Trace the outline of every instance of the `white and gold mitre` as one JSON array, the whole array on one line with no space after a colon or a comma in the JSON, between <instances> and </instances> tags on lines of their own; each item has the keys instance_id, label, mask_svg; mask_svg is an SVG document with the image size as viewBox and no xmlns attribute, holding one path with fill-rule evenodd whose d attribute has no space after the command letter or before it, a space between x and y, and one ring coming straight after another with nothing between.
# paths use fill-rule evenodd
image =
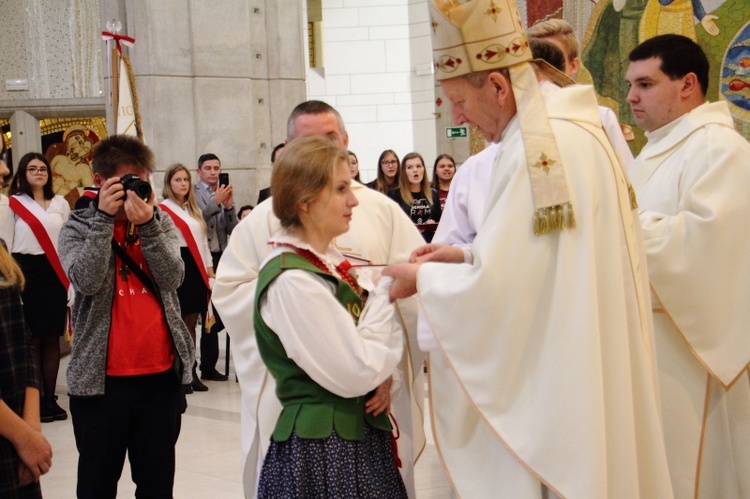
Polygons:
<instances>
[{"instance_id":1,"label":"white and gold mitre","mask_svg":"<svg viewBox=\"0 0 750 499\"><path fill-rule=\"evenodd\" d=\"M491 69L506 68L532 59L526 34L514 0L475 0L464 3L457 0L433 0L429 3L432 31L433 56L437 80L442 80L474 72Z\"/></svg>"},{"instance_id":2,"label":"white and gold mitre","mask_svg":"<svg viewBox=\"0 0 750 499\"><path fill-rule=\"evenodd\" d=\"M524 143L528 169L534 198L533 232L538 235L548 234L576 226L564 171L534 70L531 65L532 56L527 37L517 8L513 0L430 0L429 5L431 19L433 54L437 81L446 80L477 72L507 68L511 84ZM534 65L543 72L550 66L533 60Z\"/></svg>"}]
</instances>

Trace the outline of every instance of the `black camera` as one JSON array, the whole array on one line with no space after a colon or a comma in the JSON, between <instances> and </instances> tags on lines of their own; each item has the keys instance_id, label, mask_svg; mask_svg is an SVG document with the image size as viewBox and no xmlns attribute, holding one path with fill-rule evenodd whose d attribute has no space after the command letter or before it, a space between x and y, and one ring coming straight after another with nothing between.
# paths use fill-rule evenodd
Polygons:
<instances>
[{"instance_id":1,"label":"black camera","mask_svg":"<svg viewBox=\"0 0 750 499\"><path fill-rule=\"evenodd\" d=\"M151 197L152 189L148 182L144 181L136 174L127 174L120 178L120 183L122 184L125 191L131 190L136 193L137 196L146 201Z\"/></svg>"}]
</instances>

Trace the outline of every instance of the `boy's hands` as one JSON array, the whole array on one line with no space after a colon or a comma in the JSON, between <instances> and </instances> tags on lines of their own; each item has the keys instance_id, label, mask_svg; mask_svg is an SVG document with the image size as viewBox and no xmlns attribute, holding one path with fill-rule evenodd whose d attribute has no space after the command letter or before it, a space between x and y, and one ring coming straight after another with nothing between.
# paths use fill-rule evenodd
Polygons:
<instances>
[{"instance_id":1,"label":"boy's hands","mask_svg":"<svg viewBox=\"0 0 750 499\"><path fill-rule=\"evenodd\" d=\"M135 192L131 191L126 191L127 196L124 205L125 213L129 221L136 225L141 225L150 221L153 217L154 208L153 203L154 195L152 190L152 192L148 202L137 196Z\"/></svg>"},{"instance_id":2,"label":"boy's hands","mask_svg":"<svg viewBox=\"0 0 750 499\"><path fill-rule=\"evenodd\" d=\"M124 203L123 194L124 190L119 177L111 177L102 184L99 194L98 209L103 212L115 217Z\"/></svg>"},{"instance_id":3,"label":"boy's hands","mask_svg":"<svg viewBox=\"0 0 750 499\"><path fill-rule=\"evenodd\" d=\"M119 177L111 177L104 182L100 189L99 196L98 209L103 212L108 214L113 217L118 218L118 214L123 214L131 222L136 225L141 225L151 220L153 216L153 209L154 194L152 190L151 196L147 202L137 196L135 192L131 191L125 191L121 183Z\"/></svg>"}]
</instances>

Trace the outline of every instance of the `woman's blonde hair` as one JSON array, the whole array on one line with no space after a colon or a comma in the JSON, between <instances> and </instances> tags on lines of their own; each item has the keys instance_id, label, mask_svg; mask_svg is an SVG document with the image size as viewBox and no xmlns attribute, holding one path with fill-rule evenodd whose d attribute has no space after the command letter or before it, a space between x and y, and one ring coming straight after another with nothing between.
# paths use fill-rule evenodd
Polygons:
<instances>
[{"instance_id":1,"label":"woman's blonde hair","mask_svg":"<svg viewBox=\"0 0 750 499\"><path fill-rule=\"evenodd\" d=\"M17 286L22 290L25 284L25 278L20 268L5 247L5 243L0 243L0 288L4 288Z\"/></svg>"},{"instance_id":2,"label":"woman's blonde hair","mask_svg":"<svg viewBox=\"0 0 750 499\"><path fill-rule=\"evenodd\" d=\"M348 165L348 156L346 150L336 145L325 137L313 136L293 140L279 152L273 167L271 182L271 190L273 209L283 228L302 228L302 222L300 218L300 206L314 201L326 187L332 187L332 181L336 165L343 161Z\"/></svg>"},{"instance_id":3,"label":"woman's blonde hair","mask_svg":"<svg viewBox=\"0 0 750 499\"><path fill-rule=\"evenodd\" d=\"M432 193L429 181L427 179L427 173L425 163L421 155L415 152L411 152L404 156L401 162L399 180L399 188L402 200L408 205L411 205L414 201L413 195L406 170L406 161L412 159L419 159L423 168L423 177L420 184L421 191L431 206L433 203Z\"/></svg>"},{"instance_id":4,"label":"woman's blonde hair","mask_svg":"<svg viewBox=\"0 0 750 499\"><path fill-rule=\"evenodd\" d=\"M189 186L184 205L187 212L200 223L204 234L207 232L207 227L196 200L192 183L190 172L186 166L180 163L176 163L169 166L165 174L162 194L165 199L169 199L183 207L183 201L178 199L171 187L171 181L178 172L183 171L187 173Z\"/></svg>"}]
</instances>

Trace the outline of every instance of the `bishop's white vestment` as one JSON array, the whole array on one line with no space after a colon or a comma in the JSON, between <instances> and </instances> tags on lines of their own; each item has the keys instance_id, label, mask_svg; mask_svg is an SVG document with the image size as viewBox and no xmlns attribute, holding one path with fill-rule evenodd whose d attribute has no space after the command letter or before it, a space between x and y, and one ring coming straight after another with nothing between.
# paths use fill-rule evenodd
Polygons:
<instances>
[{"instance_id":1,"label":"bishop's white vestment","mask_svg":"<svg viewBox=\"0 0 750 499\"><path fill-rule=\"evenodd\" d=\"M638 199L653 299L657 359L665 435L671 476L676 497L697 497L729 499L750 497L750 381L747 374L750 356L750 144L736 132L726 102L702 105L659 129L647 134L648 142L631 168L630 174Z\"/></svg>"},{"instance_id":2,"label":"bishop's white vestment","mask_svg":"<svg viewBox=\"0 0 750 499\"><path fill-rule=\"evenodd\" d=\"M258 353L253 324L253 303L258 272L261 264L273 249L268 243L272 236L280 233L281 227L272 210L272 199L268 199L256 207L234 230L218 267L211 300L219 312L232 340L232 357L242 390L241 425L244 489L247 497L255 497L260 470L281 406L275 396L275 384ZM352 189L360 204L354 209L349 231L333 240L333 246L355 265L368 263L380 265L407 262L411 252L425 243L420 234L398 205L379 192L372 190L357 182L352 182ZM392 411L399 425L401 437L398 441L399 454L404 466L400 470L410 496L414 495L413 465L425 446L422 409L424 396L423 355L418 349L416 338L417 307L415 298L399 300L398 308L407 342L399 369L404 376L403 387L392 401Z\"/></svg>"},{"instance_id":3,"label":"bishop's white vestment","mask_svg":"<svg viewBox=\"0 0 750 499\"><path fill-rule=\"evenodd\" d=\"M430 396L436 443L453 488L460 497L536 498L545 495L544 486L558 496L572 498L644 498L672 496L659 416L652 345L653 334L642 244L636 214L631 210L626 179L602 127L592 88L575 86L546 94L544 99L561 156L577 227L541 236L533 235L533 200L523 140L517 116L505 128L488 191L486 217L473 243L473 264L422 264L418 274L418 297L430 327L435 333L440 350L430 353Z\"/></svg>"}]
</instances>

